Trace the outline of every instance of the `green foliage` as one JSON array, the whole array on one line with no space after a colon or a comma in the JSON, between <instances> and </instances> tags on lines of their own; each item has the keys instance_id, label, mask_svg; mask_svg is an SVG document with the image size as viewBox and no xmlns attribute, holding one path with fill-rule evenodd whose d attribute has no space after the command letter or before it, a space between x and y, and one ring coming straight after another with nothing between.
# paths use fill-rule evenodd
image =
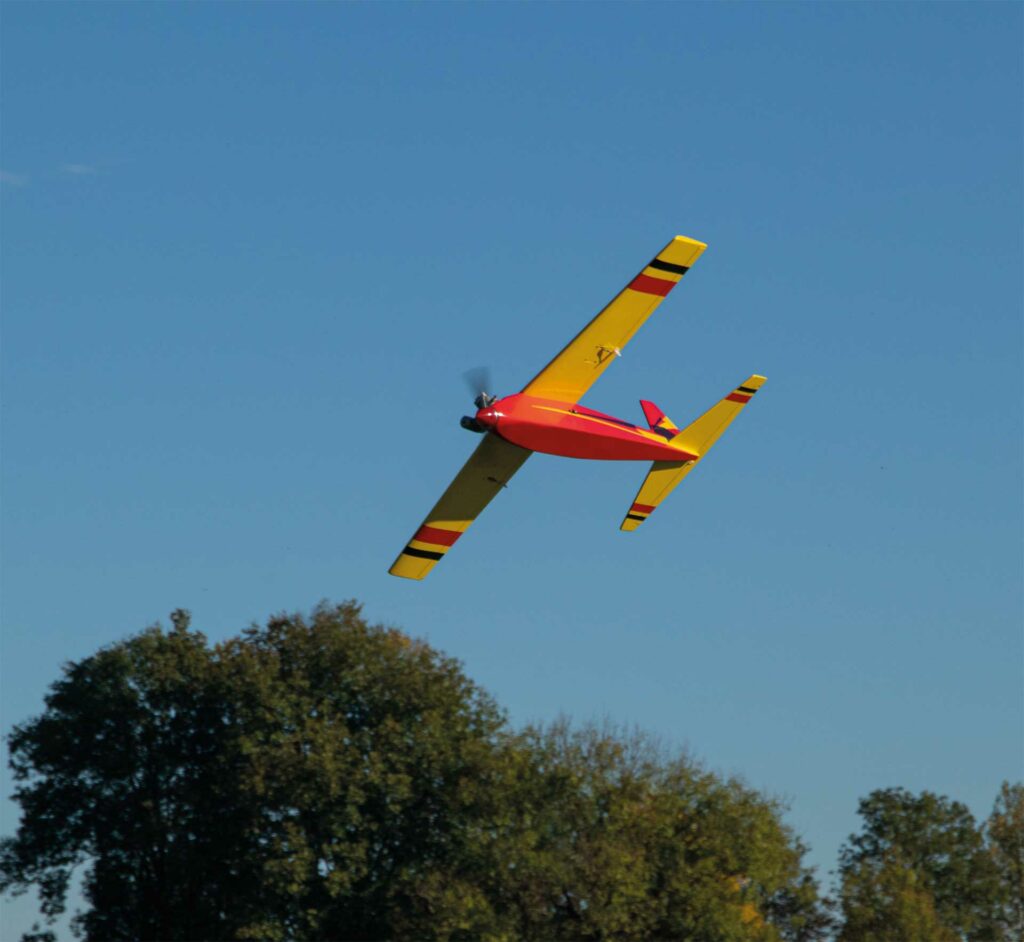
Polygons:
<instances>
[{"instance_id":1,"label":"green foliage","mask_svg":"<svg viewBox=\"0 0 1024 942\"><path fill-rule=\"evenodd\" d=\"M591 728L574 731L565 723L513 733L491 698L465 677L457 663L396 630L366 624L356 603L319 607L310 618L282 615L212 648L178 611L171 631L152 628L66 668L49 693L44 714L14 729L10 743L23 824L0 848L0 887L18 892L36 885L47 918L61 913L72 869L84 867L87 910L74 924L89 939L606 939L689 938L718 942L820 939L828 923L798 842L780 820L781 807L738 782L713 776L685 757L667 754L641 735Z\"/></svg>"},{"instance_id":2,"label":"green foliage","mask_svg":"<svg viewBox=\"0 0 1024 942\"><path fill-rule=\"evenodd\" d=\"M432 915L422 907L421 885L428 874L446 886L492 813L493 788L501 757L496 742L505 720L493 701L462 674L458 664L398 631L367 627L354 605L318 609L309 623L298 616L275 618L262 630L253 629L222 647L221 658L232 665L239 733L238 747L245 760L239 785L246 804L251 807L258 840L247 852L260 858L260 917L236 930L242 938L385 938L399 915L411 928Z\"/></svg>"},{"instance_id":3,"label":"green foliage","mask_svg":"<svg viewBox=\"0 0 1024 942\"><path fill-rule=\"evenodd\" d=\"M999 877L1001 891L999 921L1008 939L1024 939L1024 784L1004 782L995 803L994 809L986 824L986 836Z\"/></svg>"},{"instance_id":4,"label":"green foliage","mask_svg":"<svg viewBox=\"0 0 1024 942\"><path fill-rule=\"evenodd\" d=\"M14 729L10 738L11 762L19 787L15 795L25 819L16 839L3 842L1 863L4 887L37 883L45 916L60 914L72 867L91 860L84 888L94 907L79 923L91 937L117 938L132 937L193 938L252 876L235 861L227 858L238 809L224 783L223 766L229 721L219 692L214 660L201 634L190 632L182 613L176 613L175 629L168 634L155 627L65 669L63 678L52 686L43 716ZM201 878L213 866L222 866L224 877L213 886Z\"/></svg>"},{"instance_id":5,"label":"green foliage","mask_svg":"<svg viewBox=\"0 0 1024 942\"><path fill-rule=\"evenodd\" d=\"M644 735L590 727L575 731L562 721L545 729L529 728L517 740L518 773L508 789L513 825L494 848L507 865L499 897L517 911L516 938L644 940L658 937L720 940L820 939L827 923L809 873L801 865L802 848L779 819L781 808L734 780L723 781L684 756L670 756Z\"/></svg>"},{"instance_id":6,"label":"green foliage","mask_svg":"<svg viewBox=\"0 0 1024 942\"><path fill-rule=\"evenodd\" d=\"M996 919L999 888L995 867L972 815L965 805L926 791L916 796L903 789L887 789L874 791L858 805L864 829L849 838L840 853L842 928L840 939L844 942L877 942L950 939L993 940L1002 938Z\"/></svg>"},{"instance_id":7,"label":"green foliage","mask_svg":"<svg viewBox=\"0 0 1024 942\"><path fill-rule=\"evenodd\" d=\"M844 873L840 901L844 919L838 942L957 942L959 936L951 929L942 924L936 912L934 898L916 870L894 857L887 857L879 861L861 861L853 865Z\"/></svg>"}]
</instances>

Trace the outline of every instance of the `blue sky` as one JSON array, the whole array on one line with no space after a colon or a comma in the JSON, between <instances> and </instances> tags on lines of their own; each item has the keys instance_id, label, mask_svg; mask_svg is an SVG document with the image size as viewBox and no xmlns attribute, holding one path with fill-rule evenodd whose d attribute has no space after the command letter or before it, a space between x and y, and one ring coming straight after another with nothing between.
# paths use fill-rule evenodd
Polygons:
<instances>
[{"instance_id":1,"label":"blue sky","mask_svg":"<svg viewBox=\"0 0 1024 942\"><path fill-rule=\"evenodd\" d=\"M1024 776L1022 685L1022 9L1019 4L87 5L2 4L3 494L3 727L36 713L60 666L185 607L215 641L277 610L308 609L320 599L360 598L369 618L399 625L459 658L519 722L567 715L636 724L792 803L789 818L826 879L862 795L892 784L949 794L987 816L1001 779ZM676 232L707 241L709 251L585 400L587 405L640 422L639 397L655 400L678 424L692 419L753 371L769 376L765 388L707 460L635 535L617 531L646 466L535 457L425 583L389 578L387 566L478 441L457 424L470 406L460 373L487 362L502 393L515 392ZM4 939L31 922L31 904L6 907Z\"/></svg>"}]
</instances>

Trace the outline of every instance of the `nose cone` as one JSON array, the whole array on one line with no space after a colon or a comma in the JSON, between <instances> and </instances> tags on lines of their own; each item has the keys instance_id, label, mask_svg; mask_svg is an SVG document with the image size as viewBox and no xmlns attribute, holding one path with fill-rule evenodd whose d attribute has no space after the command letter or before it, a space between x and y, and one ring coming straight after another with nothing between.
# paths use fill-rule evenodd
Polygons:
<instances>
[{"instance_id":1,"label":"nose cone","mask_svg":"<svg viewBox=\"0 0 1024 942\"><path fill-rule=\"evenodd\" d=\"M477 422L483 427L489 429L495 428L497 424L499 415L493 407L490 407L478 410L475 417Z\"/></svg>"}]
</instances>

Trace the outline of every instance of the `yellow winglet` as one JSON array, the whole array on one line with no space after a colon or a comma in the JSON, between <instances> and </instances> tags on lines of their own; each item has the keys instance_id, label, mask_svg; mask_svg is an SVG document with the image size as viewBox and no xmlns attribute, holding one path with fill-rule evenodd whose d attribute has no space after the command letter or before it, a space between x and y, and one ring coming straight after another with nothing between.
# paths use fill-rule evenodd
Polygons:
<instances>
[{"instance_id":1,"label":"yellow winglet","mask_svg":"<svg viewBox=\"0 0 1024 942\"><path fill-rule=\"evenodd\" d=\"M698 419L671 439L671 444L694 458L677 462L657 461L653 463L620 527L624 531L633 531L638 527L698 463L766 381L766 377L754 374Z\"/></svg>"}]
</instances>

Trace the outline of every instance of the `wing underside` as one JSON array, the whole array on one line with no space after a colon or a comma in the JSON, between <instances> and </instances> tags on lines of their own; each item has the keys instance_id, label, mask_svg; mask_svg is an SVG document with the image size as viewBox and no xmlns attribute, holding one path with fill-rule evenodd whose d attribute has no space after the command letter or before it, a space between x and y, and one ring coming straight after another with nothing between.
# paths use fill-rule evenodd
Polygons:
<instances>
[{"instance_id":1,"label":"wing underside","mask_svg":"<svg viewBox=\"0 0 1024 942\"><path fill-rule=\"evenodd\" d=\"M677 235L523 390L524 394L573 403L577 402L622 350L655 309L682 278L707 247L704 243Z\"/></svg>"},{"instance_id":2,"label":"wing underside","mask_svg":"<svg viewBox=\"0 0 1024 942\"><path fill-rule=\"evenodd\" d=\"M533 452L505 441L492 432L487 434L395 561L389 571L392 575L418 580L424 578L448 551Z\"/></svg>"}]
</instances>

